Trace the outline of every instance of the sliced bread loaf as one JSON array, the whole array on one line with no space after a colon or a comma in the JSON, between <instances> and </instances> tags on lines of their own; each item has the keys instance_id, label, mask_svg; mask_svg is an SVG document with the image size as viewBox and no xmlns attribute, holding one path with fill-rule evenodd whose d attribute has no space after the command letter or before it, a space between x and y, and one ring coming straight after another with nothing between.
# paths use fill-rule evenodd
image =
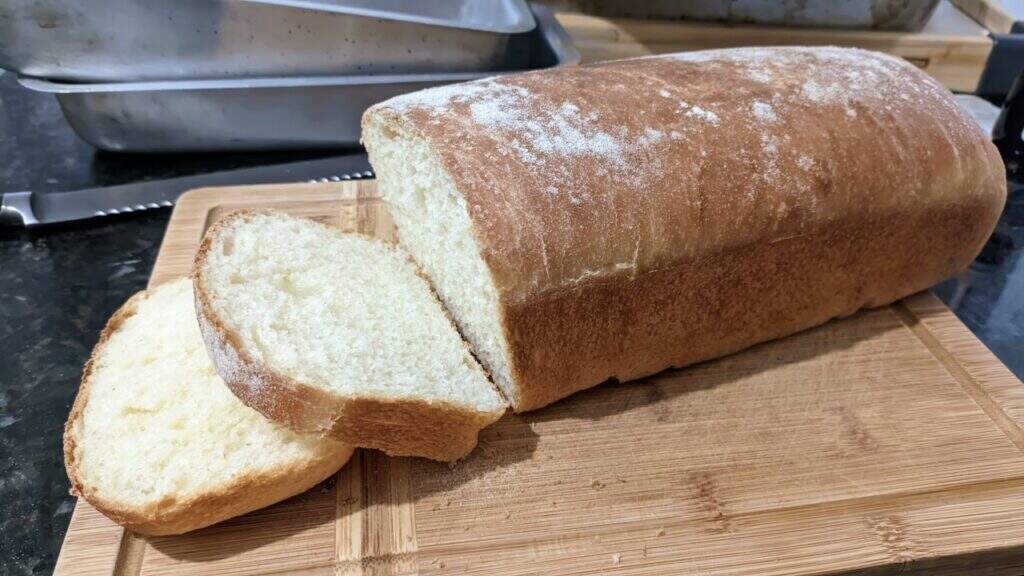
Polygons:
<instances>
[{"instance_id":1,"label":"sliced bread loaf","mask_svg":"<svg viewBox=\"0 0 1024 576\"><path fill-rule=\"evenodd\" d=\"M349 446L334 439L298 433L270 421L237 400L217 376L202 343L195 316L191 281L185 278L136 295L111 317L85 369L81 387L66 426L64 440L65 462L73 491L106 515L134 531L148 535L177 534L202 527L268 505L308 489L341 468L353 451Z\"/></svg>"},{"instance_id":2,"label":"sliced bread loaf","mask_svg":"<svg viewBox=\"0 0 1024 576\"><path fill-rule=\"evenodd\" d=\"M717 357L923 290L968 265L990 235L1006 199L1006 177L997 149L940 84L900 58L861 50L823 47L781 47L703 51L514 74L402 95L370 108L363 116L362 137L402 243L423 269L480 359L516 411L535 409L611 378L623 381Z\"/></svg>"},{"instance_id":3,"label":"sliced bread loaf","mask_svg":"<svg viewBox=\"0 0 1024 576\"><path fill-rule=\"evenodd\" d=\"M345 233L310 220L272 212L244 211L227 216L209 229L197 256L193 273L201 330L217 370L239 398L268 417L301 431L329 433L349 444L379 449L391 455L412 455L454 461L475 447L478 430L499 418L507 406L468 349L426 281L407 254L396 247L364 235Z\"/></svg>"}]
</instances>

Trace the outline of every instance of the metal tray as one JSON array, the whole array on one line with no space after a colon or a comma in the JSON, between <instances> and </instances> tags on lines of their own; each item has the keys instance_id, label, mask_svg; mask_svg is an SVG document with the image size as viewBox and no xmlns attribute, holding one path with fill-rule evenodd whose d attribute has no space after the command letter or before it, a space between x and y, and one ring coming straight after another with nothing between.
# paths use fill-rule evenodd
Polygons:
<instances>
[{"instance_id":1,"label":"metal tray","mask_svg":"<svg viewBox=\"0 0 1024 576\"><path fill-rule=\"evenodd\" d=\"M103 150L139 152L288 149L358 145L361 114L367 107L396 95L428 87L480 78L502 72L578 64L579 56L567 34L546 7L532 6L538 25L532 32L510 36L506 64L492 71L430 74L210 80L93 84L69 84L25 77L18 81L28 89L55 94L69 123L83 139Z\"/></svg>"},{"instance_id":2,"label":"metal tray","mask_svg":"<svg viewBox=\"0 0 1024 576\"><path fill-rule=\"evenodd\" d=\"M88 82L315 75L419 73L492 70L504 57L509 35L529 31L535 25L525 0L449 0L426 2L391 0L0 0L0 67L31 76Z\"/></svg>"},{"instance_id":3,"label":"metal tray","mask_svg":"<svg viewBox=\"0 0 1024 576\"><path fill-rule=\"evenodd\" d=\"M688 19L789 26L874 29L916 31L923 28L940 0L542 0L538 0L558 10L577 11L604 16L654 19Z\"/></svg>"}]
</instances>

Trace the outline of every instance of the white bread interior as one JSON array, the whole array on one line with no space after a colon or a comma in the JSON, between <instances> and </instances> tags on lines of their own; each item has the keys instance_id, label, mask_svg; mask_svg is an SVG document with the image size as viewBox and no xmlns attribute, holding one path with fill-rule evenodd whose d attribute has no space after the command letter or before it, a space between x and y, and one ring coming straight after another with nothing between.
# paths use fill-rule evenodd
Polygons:
<instances>
[{"instance_id":1,"label":"white bread interior","mask_svg":"<svg viewBox=\"0 0 1024 576\"><path fill-rule=\"evenodd\" d=\"M353 449L335 439L298 433L268 420L239 401L216 374L204 348L195 317L191 282L185 277L137 295L112 317L87 367L79 395L68 422L65 437L66 462L73 490L113 519L145 534L170 534L191 530L261 507L303 491L326 478L347 461Z\"/></svg>"},{"instance_id":2,"label":"white bread interior","mask_svg":"<svg viewBox=\"0 0 1024 576\"><path fill-rule=\"evenodd\" d=\"M479 359L511 404L516 405L519 394L510 370L509 347L505 337L498 294L490 270L483 260L472 225L464 196L458 193L452 180L427 142L421 138L402 132L400 126L372 120L364 126L363 140L373 153L373 163L378 174L387 176L377 179L381 194L386 198L402 244L429 276L440 298L449 310Z\"/></svg>"},{"instance_id":3,"label":"white bread interior","mask_svg":"<svg viewBox=\"0 0 1024 576\"><path fill-rule=\"evenodd\" d=\"M195 277L204 309L200 314L210 326L205 335L218 369L239 396L269 417L280 419L301 430L326 430L348 442L400 455L416 455L447 460L463 456L475 443L476 432L503 414L506 404L470 352L417 267L403 250L374 238L342 232L307 219L269 212L249 212L232 215L211 229L197 259ZM445 440L443 433L459 436L461 440ZM431 420L439 429L431 433Z\"/></svg>"}]
</instances>

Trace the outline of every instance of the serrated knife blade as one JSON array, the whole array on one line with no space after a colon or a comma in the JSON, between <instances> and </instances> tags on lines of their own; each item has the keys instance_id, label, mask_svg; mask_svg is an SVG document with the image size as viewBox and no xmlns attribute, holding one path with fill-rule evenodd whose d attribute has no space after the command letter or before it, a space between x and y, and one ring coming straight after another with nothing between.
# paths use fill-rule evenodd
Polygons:
<instances>
[{"instance_id":1,"label":"serrated knife blade","mask_svg":"<svg viewBox=\"0 0 1024 576\"><path fill-rule=\"evenodd\" d=\"M300 182L326 182L372 178L373 173L365 153L305 161L239 169L150 181L56 193L14 192L3 193L0 199L0 225L8 225L30 227L172 206L180 195L190 189L211 186Z\"/></svg>"}]
</instances>

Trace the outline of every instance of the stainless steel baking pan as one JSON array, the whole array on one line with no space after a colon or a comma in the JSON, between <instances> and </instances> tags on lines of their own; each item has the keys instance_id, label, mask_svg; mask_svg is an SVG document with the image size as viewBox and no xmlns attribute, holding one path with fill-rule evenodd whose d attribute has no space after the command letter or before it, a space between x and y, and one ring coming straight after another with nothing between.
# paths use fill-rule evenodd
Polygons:
<instances>
[{"instance_id":1,"label":"stainless steel baking pan","mask_svg":"<svg viewBox=\"0 0 1024 576\"><path fill-rule=\"evenodd\" d=\"M312 75L419 73L491 70L502 61L510 34L528 32L535 24L525 0L247 0L0 0L0 66L26 75L84 82Z\"/></svg>"},{"instance_id":2,"label":"stainless steel baking pan","mask_svg":"<svg viewBox=\"0 0 1024 576\"><path fill-rule=\"evenodd\" d=\"M653 19L692 19L787 26L873 29L916 31L924 26L940 0L539 0L559 10L576 11L605 16Z\"/></svg>"},{"instance_id":3,"label":"stainless steel baking pan","mask_svg":"<svg viewBox=\"0 0 1024 576\"><path fill-rule=\"evenodd\" d=\"M533 31L511 36L504 64L493 71L427 74L209 80L92 84L71 84L21 77L19 82L27 88L55 94L71 126L84 139L102 150L145 152L282 149L357 145L361 113L369 106L399 94L428 87L479 78L501 72L569 65L579 62L579 56L567 34L545 7L533 6L538 25Z\"/></svg>"}]
</instances>

